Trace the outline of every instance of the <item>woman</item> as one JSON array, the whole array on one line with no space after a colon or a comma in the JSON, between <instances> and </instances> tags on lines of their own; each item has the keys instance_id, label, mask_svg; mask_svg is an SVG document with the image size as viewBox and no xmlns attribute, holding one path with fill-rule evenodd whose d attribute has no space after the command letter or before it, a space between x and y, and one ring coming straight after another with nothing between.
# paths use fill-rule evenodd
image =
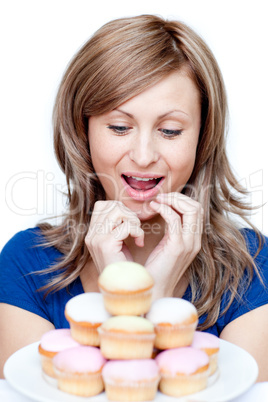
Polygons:
<instances>
[{"instance_id":1,"label":"woman","mask_svg":"<svg viewBox=\"0 0 268 402\"><path fill-rule=\"evenodd\" d=\"M199 312L199 329L209 331L248 350L257 360L259 367L259 380L268 380L265 368L268 350L265 340L268 333L268 294L265 284L268 277L267 240L260 235L256 229L241 229L230 217L241 217L248 223L246 216L249 208L241 199L246 193L238 184L230 169L225 150L225 134L227 110L225 89L217 63L205 43L188 27L178 21L165 21L155 16L146 15L137 17L115 20L103 26L83 47L74 58L64 75L57 97L54 112L54 143L58 161L66 176L68 187L68 209L61 225L55 227L45 224L18 234L7 244L1 255L0 342L2 351L1 365L11 353L23 346L40 339L41 335L50 329L69 326L64 317L64 306L71 297L83 292L98 291L97 277L107 264L121 260L133 260L143 264L155 279L154 298L169 296L182 297L193 302Z\"/></svg>"}]
</instances>

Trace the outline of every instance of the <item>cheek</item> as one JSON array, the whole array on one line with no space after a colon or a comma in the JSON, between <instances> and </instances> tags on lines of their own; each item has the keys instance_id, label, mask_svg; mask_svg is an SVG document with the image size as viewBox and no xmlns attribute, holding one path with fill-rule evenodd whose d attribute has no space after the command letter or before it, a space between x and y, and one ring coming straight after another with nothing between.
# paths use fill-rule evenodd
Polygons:
<instances>
[{"instance_id":1,"label":"cheek","mask_svg":"<svg viewBox=\"0 0 268 402\"><path fill-rule=\"evenodd\" d=\"M172 181L175 185L180 186L185 185L188 181L192 173L195 163L196 156L195 147L192 147L195 149L181 149L180 152L174 153L172 158L169 158L170 162L170 167L172 174Z\"/></svg>"},{"instance_id":2,"label":"cheek","mask_svg":"<svg viewBox=\"0 0 268 402\"><path fill-rule=\"evenodd\" d=\"M94 124L91 124L90 129L89 138L89 142L91 157L93 165L95 171L98 172L102 171L109 163L109 160L112 156L111 152L109 151L110 147L106 140L105 139L101 130L98 130L98 127L94 127Z\"/></svg>"},{"instance_id":3,"label":"cheek","mask_svg":"<svg viewBox=\"0 0 268 402\"><path fill-rule=\"evenodd\" d=\"M117 165L121 155L119 149L107 143L97 142L94 147L93 143L91 149L91 156L94 169L97 173L100 172L114 171Z\"/></svg>"},{"instance_id":4,"label":"cheek","mask_svg":"<svg viewBox=\"0 0 268 402\"><path fill-rule=\"evenodd\" d=\"M103 167L104 167L107 162L107 152L105 144L99 143L100 142L96 143L93 140L90 144L90 149L93 166L95 171L98 172L103 169L100 168Z\"/></svg>"}]
</instances>

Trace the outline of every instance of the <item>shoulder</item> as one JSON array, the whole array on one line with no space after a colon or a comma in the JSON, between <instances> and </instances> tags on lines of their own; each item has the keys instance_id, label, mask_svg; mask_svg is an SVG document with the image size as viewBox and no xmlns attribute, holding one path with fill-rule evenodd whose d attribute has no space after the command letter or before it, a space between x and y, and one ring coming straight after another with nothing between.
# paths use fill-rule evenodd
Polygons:
<instances>
[{"instance_id":1,"label":"shoulder","mask_svg":"<svg viewBox=\"0 0 268 402\"><path fill-rule=\"evenodd\" d=\"M238 293L227 310L226 309L229 303L231 295L229 289L224 293L222 297L220 311L218 319L214 326L208 329L209 332L213 332L219 335L226 325L246 313L264 305L268 304L268 239L266 236L257 233L251 229L246 228L241 230L246 242L247 248L255 263L256 267L253 271L252 277L249 276L249 270L245 270L238 289ZM203 322L206 316L202 317L201 318L200 322Z\"/></svg>"},{"instance_id":2,"label":"shoulder","mask_svg":"<svg viewBox=\"0 0 268 402\"><path fill-rule=\"evenodd\" d=\"M44 244L45 239L40 229L36 227L19 232L12 237L3 248L0 257L0 302L18 307L36 314L46 319L51 322L57 327L66 325L62 307L68 299L69 295L65 290L59 291L56 295L50 294L45 298L45 292L40 290L45 285L51 281L53 274L44 270L55 264L62 255L55 247L46 247Z\"/></svg>"},{"instance_id":3,"label":"shoulder","mask_svg":"<svg viewBox=\"0 0 268 402\"><path fill-rule=\"evenodd\" d=\"M61 253L53 247L45 247L43 244L45 243L45 239L39 227L34 227L17 233L9 240L3 248L0 255L1 272L9 267L13 266L12 270L18 269L22 269L24 273L26 273L35 270L45 269L60 257Z\"/></svg>"},{"instance_id":4,"label":"shoulder","mask_svg":"<svg viewBox=\"0 0 268 402\"><path fill-rule=\"evenodd\" d=\"M248 250L250 254L254 257L257 251L260 250L260 253L265 256L268 256L268 237L260 233L256 233L253 229L245 228L241 230L241 232L245 239Z\"/></svg>"},{"instance_id":5,"label":"shoulder","mask_svg":"<svg viewBox=\"0 0 268 402\"><path fill-rule=\"evenodd\" d=\"M1 253L9 251L15 248L16 249L20 249L26 247L26 248L30 248L35 245L37 245L42 241L43 237L41 231L38 227L33 227L35 228L30 228L26 230L21 231L17 233L7 242L3 248Z\"/></svg>"},{"instance_id":6,"label":"shoulder","mask_svg":"<svg viewBox=\"0 0 268 402\"><path fill-rule=\"evenodd\" d=\"M245 271L238 290L238 294L233 301L228 310L219 320L218 323L222 328L235 319L244 314L264 305L268 304L268 240L266 236L260 235L250 229L243 229L242 232L245 238L248 250L254 260L256 267L253 271L250 281L248 281L249 277L248 269ZM222 300L221 311L224 311L230 297L229 292L226 292Z\"/></svg>"},{"instance_id":7,"label":"shoulder","mask_svg":"<svg viewBox=\"0 0 268 402\"><path fill-rule=\"evenodd\" d=\"M251 280L257 279L259 273L268 286L268 239L265 235L257 233L251 229L242 229L242 233L245 239L248 251L254 260L258 273L255 271L253 275L253 279Z\"/></svg>"}]
</instances>

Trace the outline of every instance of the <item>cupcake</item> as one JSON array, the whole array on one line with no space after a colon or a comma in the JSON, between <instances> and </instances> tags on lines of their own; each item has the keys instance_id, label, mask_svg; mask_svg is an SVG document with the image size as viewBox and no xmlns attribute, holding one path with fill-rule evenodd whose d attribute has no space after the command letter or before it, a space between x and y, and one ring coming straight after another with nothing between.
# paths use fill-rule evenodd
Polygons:
<instances>
[{"instance_id":1,"label":"cupcake","mask_svg":"<svg viewBox=\"0 0 268 402\"><path fill-rule=\"evenodd\" d=\"M105 309L102 295L99 293L92 292L90 293L85 293L74 297L68 301L65 307L65 316L70 325L71 333L72 337L78 342L83 345L94 346L99 346L100 343L99 336L97 329L102 323L110 317L110 314Z\"/></svg>"},{"instance_id":2,"label":"cupcake","mask_svg":"<svg viewBox=\"0 0 268 402\"><path fill-rule=\"evenodd\" d=\"M46 375L52 378L56 378L52 362L52 358L59 352L69 348L78 347L79 345L71 336L70 329L56 329L46 332L41 338L40 343L38 347L39 354L41 358L41 362L43 374L47 380Z\"/></svg>"},{"instance_id":3,"label":"cupcake","mask_svg":"<svg viewBox=\"0 0 268 402\"><path fill-rule=\"evenodd\" d=\"M194 334L192 345L195 348L200 349L207 353L207 354L209 358L209 374L211 375L215 373L218 367L218 357L220 345L219 338L216 336L212 334L205 332L196 331Z\"/></svg>"},{"instance_id":4,"label":"cupcake","mask_svg":"<svg viewBox=\"0 0 268 402\"><path fill-rule=\"evenodd\" d=\"M90 397L99 394L104 390L104 386L101 373L103 367L106 361L98 348L89 346L79 346L79 347L68 349L57 354L53 359L53 363L54 369L57 375L59 389L67 393L78 396Z\"/></svg>"},{"instance_id":5,"label":"cupcake","mask_svg":"<svg viewBox=\"0 0 268 402\"><path fill-rule=\"evenodd\" d=\"M154 327L152 323L145 318L136 316L115 316L110 318L99 327L98 329L100 336L100 348L104 357L108 359L144 359L151 358L153 352L153 348L155 336Z\"/></svg>"},{"instance_id":6,"label":"cupcake","mask_svg":"<svg viewBox=\"0 0 268 402\"><path fill-rule=\"evenodd\" d=\"M165 297L154 301L149 312L147 313L146 318L154 324L156 333L155 348L164 350L167 349L188 346L192 343L194 332L197 326L198 320L197 310L192 303L180 298Z\"/></svg>"},{"instance_id":7,"label":"cupcake","mask_svg":"<svg viewBox=\"0 0 268 402\"><path fill-rule=\"evenodd\" d=\"M150 401L154 399L156 394L160 378L158 365L156 363L153 359L145 359L137 360L115 360L107 362L103 368L102 373L107 399L113 401L123 401L127 402L136 401Z\"/></svg>"},{"instance_id":8,"label":"cupcake","mask_svg":"<svg viewBox=\"0 0 268 402\"><path fill-rule=\"evenodd\" d=\"M152 277L142 265L134 262L124 261L111 264L105 267L98 280L99 288L103 295L106 309L113 315L142 315L149 311L152 300L152 290L154 282Z\"/></svg>"},{"instance_id":9,"label":"cupcake","mask_svg":"<svg viewBox=\"0 0 268 402\"><path fill-rule=\"evenodd\" d=\"M206 388L209 374L209 359L207 355L204 351L190 347L182 347L175 349L171 349L163 351L156 357L156 361L159 367L161 377L159 387L161 392L167 395L175 397L179 397L200 391Z\"/></svg>"}]
</instances>

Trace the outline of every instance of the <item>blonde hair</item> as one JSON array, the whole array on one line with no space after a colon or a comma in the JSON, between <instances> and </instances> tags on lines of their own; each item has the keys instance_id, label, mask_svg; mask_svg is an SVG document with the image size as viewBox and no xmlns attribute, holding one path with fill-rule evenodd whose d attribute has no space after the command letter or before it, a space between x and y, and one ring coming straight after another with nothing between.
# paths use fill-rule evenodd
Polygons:
<instances>
[{"instance_id":1,"label":"blonde hair","mask_svg":"<svg viewBox=\"0 0 268 402\"><path fill-rule=\"evenodd\" d=\"M225 136L227 116L227 105L225 88L219 67L211 51L201 38L190 28L182 22L165 20L157 16L147 15L134 17L118 19L108 23L98 30L73 58L62 80L56 100L54 111L54 143L57 159L66 176L68 188L68 209L61 225L53 227L47 224L40 225L48 246L54 246L63 253L62 260L47 270L53 272L57 270L61 272L45 288L49 291L55 291L68 286L74 279L78 277L90 256L84 241L90 222L91 212L96 201L105 199L104 191L93 169L88 140L88 117L98 115L109 111L153 85L165 76L186 66L200 93L202 109L202 122L195 166L191 177L183 192L201 202L205 212L205 227L202 240L202 249L186 272L192 289L192 301L196 306L200 315L207 313L208 317L202 328L207 328L215 323L219 315L221 298L226 289L230 290L230 301L227 307L238 294L238 287L246 268L251 276L255 267L254 261L248 252L244 237L230 218L231 214L238 215L247 221L246 212L250 209L238 196L239 192L243 197L245 192L238 184L231 170L225 151Z\"/></svg>"}]
</instances>

